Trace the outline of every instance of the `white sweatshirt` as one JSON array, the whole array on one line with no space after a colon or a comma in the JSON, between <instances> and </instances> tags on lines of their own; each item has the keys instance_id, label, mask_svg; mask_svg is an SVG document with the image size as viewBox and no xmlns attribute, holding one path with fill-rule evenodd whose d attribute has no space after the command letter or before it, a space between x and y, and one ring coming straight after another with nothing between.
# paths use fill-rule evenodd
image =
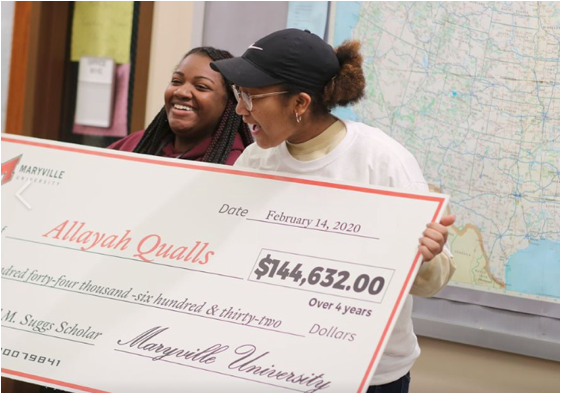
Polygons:
<instances>
[{"instance_id":1,"label":"white sweatshirt","mask_svg":"<svg viewBox=\"0 0 561 394\"><path fill-rule=\"evenodd\" d=\"M236 162L234 166L256 169L289 173L310 176L319 176L347 182L358 182L378 186L384 186L423 192L428 191L428 186L414 157L404 147L380 130L361 123L343 120L347 131L341 142L317 159L309 161L299 161L290 154L285 142L275 148L261 149L255 144L249 145ZM412 306L412 296L408 295L403 308L370 385L379 385L393 382L407 373L420 353L420 349L413 328L411 316ZM423 296L432 296L447 284L455 269L455 265L447 250L430 261L423 263L412 288L412 294ZM319 146L325 146L324 140Z\"/></svg>"}]
</instances>

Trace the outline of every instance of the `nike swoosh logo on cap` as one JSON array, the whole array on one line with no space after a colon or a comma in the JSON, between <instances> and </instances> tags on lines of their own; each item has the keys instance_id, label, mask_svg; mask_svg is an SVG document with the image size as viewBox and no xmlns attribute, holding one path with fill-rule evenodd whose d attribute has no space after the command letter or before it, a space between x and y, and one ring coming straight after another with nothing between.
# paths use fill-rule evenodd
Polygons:
<instances>
[{"instance_id":1,"label":"nike swoosh logo on cap","mask_svg":"<svg viewBox=\"0 0 561 394\"><path fill-rule=\"evenodd\" d=\"M257 47L252 44L248 47L248 49L252 49L263 50L263 48Z\"/></svg>"}]
</instances>

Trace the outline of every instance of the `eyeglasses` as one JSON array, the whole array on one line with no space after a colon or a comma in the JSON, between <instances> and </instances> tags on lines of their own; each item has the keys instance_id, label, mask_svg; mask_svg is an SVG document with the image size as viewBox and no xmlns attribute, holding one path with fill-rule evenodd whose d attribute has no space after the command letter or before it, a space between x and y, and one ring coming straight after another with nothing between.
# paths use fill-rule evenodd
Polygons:
<instances>
[{"instance_id":1,"label":"eyeglasses","mask_svg":"<svg viewBox=\"0 0 561 394\"><path fill-rule=\"evenodd\" d=\"M238 102L242 101L246 109L251 112L253 108L252 99L261 98L284 94L289 92L287 91L273 92L269 93L254 95L250 95L246 92L240 91L236 85L232 85L233 92L235 97Z\"/></svg>"}]
</instances>

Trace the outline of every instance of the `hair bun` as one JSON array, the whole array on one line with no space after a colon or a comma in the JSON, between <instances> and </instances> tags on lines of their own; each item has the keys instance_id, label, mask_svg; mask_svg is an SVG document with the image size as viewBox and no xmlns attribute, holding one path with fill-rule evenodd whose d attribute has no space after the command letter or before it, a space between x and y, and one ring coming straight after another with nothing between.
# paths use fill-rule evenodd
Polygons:
<instances>
[{"instance_id":1,"label":"hair bun","mask_svg":"<svg viewBox=\"0 0 561 394\"><path fill-rule=\"evenodd\" d=\"M358 102L364 95L365 83L365 79L362 68L363 57L360 53L360 42L356 40L344 42L334 50L341 66L340 70L326 86L324 89L323 98L324 104L330 109L336 106L344 106Z\"/></svg>"}]
</instances>

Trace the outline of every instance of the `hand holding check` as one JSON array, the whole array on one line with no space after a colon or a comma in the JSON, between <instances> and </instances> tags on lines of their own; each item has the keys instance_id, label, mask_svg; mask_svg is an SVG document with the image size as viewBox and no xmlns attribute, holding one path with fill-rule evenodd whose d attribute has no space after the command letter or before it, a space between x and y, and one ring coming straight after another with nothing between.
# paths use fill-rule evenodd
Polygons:
<instances>
[{"instance_id":1,"label":"hand holding check","mask_svg":"<svg viewBox=\"0 0 561 394\"><path fill-rule=\"evenodd\" d=\"M457 218L453 215L442 216L440 223L431 223L427 224L426 229L423 233L423 237L419 239L420 244L419 249L423 257L423 262L432 260L437 255L441 253L447 241L448 233L447 227L453 224Z\"/></svg>"}]
</instances>

